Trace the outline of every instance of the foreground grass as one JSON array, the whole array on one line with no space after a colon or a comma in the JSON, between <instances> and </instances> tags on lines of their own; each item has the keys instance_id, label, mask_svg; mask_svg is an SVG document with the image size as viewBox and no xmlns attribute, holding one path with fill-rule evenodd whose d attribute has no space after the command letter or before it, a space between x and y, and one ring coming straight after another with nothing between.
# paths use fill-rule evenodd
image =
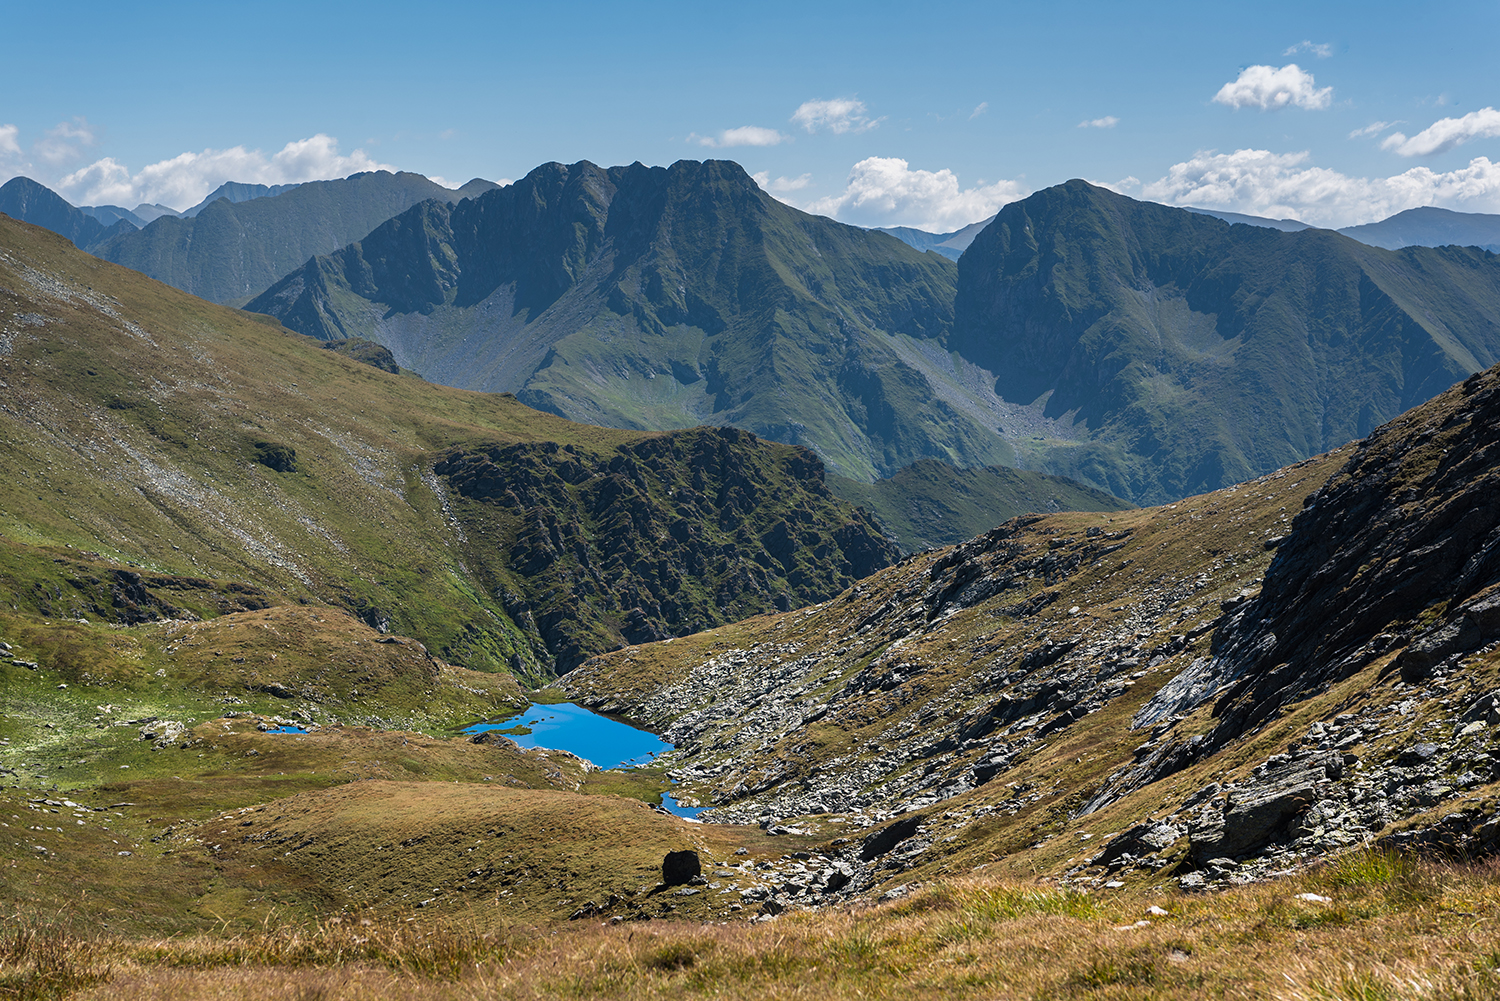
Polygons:
<instances>
[{"instance_id":1,"label":"foreground grass","mask_svg":"<svg viewBox=\"0 0 1500 1001\"><path fill-rule=\"evenodd\" d=\"M1393 855L1359 854L1295 878L1210 895L1088 894L1047 885L968 880L933 884L898 902L863 910L786 915L776 921L746 926L663 922L479 929L465 924L342 915L316 924L159 940L98 940L12 921L0 939L0 997L161 998L632 998L1266 998L1309 999L1484 998L1500 994L1500 866L1419 864Z\"/></svg>"}]
</instances>

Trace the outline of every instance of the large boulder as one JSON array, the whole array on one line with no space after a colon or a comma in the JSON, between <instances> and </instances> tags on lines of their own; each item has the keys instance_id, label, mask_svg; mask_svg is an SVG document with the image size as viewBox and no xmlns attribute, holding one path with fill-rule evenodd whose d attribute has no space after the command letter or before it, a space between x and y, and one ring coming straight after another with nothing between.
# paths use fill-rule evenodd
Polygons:
<instances>
[{"instance_id":1,"label":"large boulder","mask_svg":"<svg viewBox=\"0 0 1500 1001\"><path fill-rule=\"evenodd\" d=\"M1236 858L1285 833L1290 823L1313 804L1325 798L1330 781L1342 775L1343 759L1338 753L1322 753L1295 760L1271 760L1259 768L1251 780L1227 796L1221 811L1206 811L1189 828L1191 858L1198 863L1217 858Z\"/></svg>"},{"instance_id":2,"label":"large boulder","mask_svg":"<svg viewBox=\"0 0 1500 1001\"><path fill-rule=\"evenodd\" d=\"M693 878L701 875L702 870L701 861L696 851L689 850L668 852L662 863L662 882L667 886L683 885L689 883Z\"/></svg>"}]
</instances>

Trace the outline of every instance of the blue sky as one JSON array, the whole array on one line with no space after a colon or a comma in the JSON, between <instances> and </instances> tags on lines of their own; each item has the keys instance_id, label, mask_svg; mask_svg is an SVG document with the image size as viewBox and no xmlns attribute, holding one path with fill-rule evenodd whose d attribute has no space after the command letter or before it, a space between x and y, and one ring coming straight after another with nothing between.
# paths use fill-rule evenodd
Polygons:
<instances>
[{"instance_id":1,"label":"blue sky","mask_svg":"<svg viewBox=\"0 0 1500 1001\"><path fill-rule=\"evenodd\" d=\"M1339 225L1372 221L1417 204L1500 213L1500 3L1038 4L971 3L541 4L14 4L7 13L6 57L0 61L0 180L22 172L52 186L75 204L159 202L185 209L226 178L273 183L330 177L378 165L416 171L456 184L471 178L514 179L547 160L666 164L682 158L734 158L783 200L857 224L952 229L990 214L1004 202L1076 176L1106 184L1133 196Z\"/></svg>"}]
</instances>

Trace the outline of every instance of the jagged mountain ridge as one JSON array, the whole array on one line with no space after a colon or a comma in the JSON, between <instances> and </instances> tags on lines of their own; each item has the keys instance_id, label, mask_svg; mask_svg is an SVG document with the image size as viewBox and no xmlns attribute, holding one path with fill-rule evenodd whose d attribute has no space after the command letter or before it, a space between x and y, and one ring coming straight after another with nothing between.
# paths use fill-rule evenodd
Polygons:
<instances>
[{"instance_id":1,"label":"jagged mountain ridge","mask_svg":"<svg viewBox=\"0 0 1500 1001\"><path fill-rule=\"evenodd\" d=\"M619 426L670 428L706 422L732 424L776 440L808 445L844 474L869 478L929 455L962 464L1005 463L1012 453L978 414L935 392L925 373L951 322L953 264L940 257L919 254L893 238L802 213L767 196L736 163L683 161L666 168L546 164L509 187L454 206L427 202L382 226L358 244L310 262L247 305L310 335L327 338L357 335L388 345L400 363L438 381L493 391L512 391L533 406L579 419Z\"/></svg>"},{"instance_id":2,"label":"jagged mountain ridge","mask_svg":"<svg viewBox=\"0 0 1500 1001\"><path fill-rule=\"evenodd\" d=\"M340 606L372 626L415 636L456 664L540 678L635 636L668 636L836 593L857 576L889 563L895 554L866 516L829 494L815 455L731 429L696 429L666 435L582 426L525 407L513 398L456 391L361 363L274 324L202 301L78 251L45 230L0 218L0 451L11 474L0 487L0 585L11 606L41 615L127 623L298 602Z\"/></svg>"},{"instance_id":3,"label":"jagged mountain ridge","mask_svg":"<svg viewBox=\"0 0 1500 1001\"><path fill-rule=\"evenodd\" d=\"M1131 500L1157 502L1247 479L1359 437L1467 375L1500 361L1500 258L1472 247L1377 249L1323 229L1284 233L1130 199L1077 180L1007 205L961 258L951 350L997 376L996 394L1073 428L1072 441L1049 443L1023 462L1096 485Z\"/></svg>"}]
</instances>

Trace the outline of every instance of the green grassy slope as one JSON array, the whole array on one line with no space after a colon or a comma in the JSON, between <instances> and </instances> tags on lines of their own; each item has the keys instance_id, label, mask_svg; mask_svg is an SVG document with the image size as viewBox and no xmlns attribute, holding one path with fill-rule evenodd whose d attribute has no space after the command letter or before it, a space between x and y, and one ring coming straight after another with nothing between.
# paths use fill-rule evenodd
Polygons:
<instances>
[{"instance_id":1,"label":"green grassy slope","mask_svg":"<svg viewBox=\"0 0 1500 1001\"><path fill-rule=\"evenodd\" d=\"M938 546L954 544L984 533L1004 521L1025 513L1051 513L1059 511L1120 511L1132 506L1101 491L1062 477L1002 467L957 468L934 460L922 460L870 485L837 476L830 478L830 487L838 496L871 510L884 530L907 553Z\"/></svg>"},{"instance_id":2,"label":"green grassy slope","mask_svg":"<svg viewBox=\"0 0 1500 1001\"><path fill-rule=\"evenodd\" d=\"M794 446L767 445L738 432L697 482L682 461L703 435L657 444L657 435L581 425L525 407L513 398L450 390L360 363L268 322L205 302L81 253L48 232L0 219L0 421L0 454L9 473L0 487L0 575L14 611L125 622L302 601L338 605L374 626L419 638L447 661L543 677L564 661L621 644L631 627L665 635L831 594L890 557L874 528L826 492L817 460ZM547 482L546 456L525 449L567 449L579 474L567 488L588 494L589 538L528 570L515 567L514 544L535 556L554 539L533 537L529 526L555 522L569 535L577 519L545 493L524 498L477 494L434 467L470 456L501 457L508 476L528 464ZM664 544L670 530L690 540L723 533L742 547L731 564L688 567L688 552ZM620 559L637 568L632 605L606 576ZM559 586L576 569L589 579L589 595ZM663 606L673 590L701 597Z\"/></svg>"}]
</instances>

